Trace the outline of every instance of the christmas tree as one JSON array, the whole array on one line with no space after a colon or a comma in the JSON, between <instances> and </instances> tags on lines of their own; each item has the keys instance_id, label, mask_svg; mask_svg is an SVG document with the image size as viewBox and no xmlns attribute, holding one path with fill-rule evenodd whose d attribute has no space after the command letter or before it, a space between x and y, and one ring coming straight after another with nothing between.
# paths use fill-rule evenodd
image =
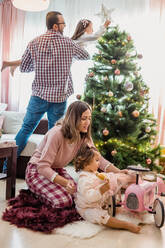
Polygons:
<instances>
[{"instance_id":1,"label":"christmas tree","mask_svg":"<svg viewBox=\"0 0 165 248\"><path fill-rule=\"evenodd\" d=\"M141 68L138 64L138 60L142 59L142 55L138 54L134 46L134 43L130 35L124 31L120 31L118 26L110 26L107 31L98 41L96 46L99 51L93 55L94 64L92 68L89 68L89 72L86 78L86 83L83 100L89 103L93 108L92 121L92 135L96 146L104 157L116 165L118 168L123 169L130 165L136 165L140 164L144 167L148 167L152 170L160 171L161 167L157 164L157 159L160 155L160 147L154 145L157 132L156 131L156 121L153 116L148 110L149 100L149 90L140 73Z\"/></svg>"}]
</instances>

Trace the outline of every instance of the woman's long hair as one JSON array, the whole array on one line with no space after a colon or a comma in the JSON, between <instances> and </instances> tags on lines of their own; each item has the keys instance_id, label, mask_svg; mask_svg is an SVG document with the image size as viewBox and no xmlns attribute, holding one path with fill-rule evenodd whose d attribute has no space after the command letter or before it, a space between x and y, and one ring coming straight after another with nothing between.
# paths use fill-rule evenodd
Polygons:
<instances>
[{"instance_id":1,"label":"woman's long hair","mask_svg":"<svg viewBox=\"0 0 165 248\"><path fill-rule=\"evenodd\" d=\"M89 141L91 138L91 122L86 133L80 133L79 128L79 126L81 121L81 117L84 112L89 109L92 112L90 105L88 103L81 101L76 101L71 104L70 104L68 108L64 119L62 123L62 127L61 130L63 134L64 137L70 140L71 143L79 140L82 138L87 138Z\"/></svg>"},{"instance_id":2,"label":"woman's long hair","mask_svg":"<svg viewBox=\"0 0 165 248\"><path fill-rule=\"evenodd\" d=\"M79 21L77 25L74 33L72 37L71 38L71 39L76 40L85 33L86 29L89 25L91 22L91 21L87 19L83 19Z\"/></svg>"}]
</instances>

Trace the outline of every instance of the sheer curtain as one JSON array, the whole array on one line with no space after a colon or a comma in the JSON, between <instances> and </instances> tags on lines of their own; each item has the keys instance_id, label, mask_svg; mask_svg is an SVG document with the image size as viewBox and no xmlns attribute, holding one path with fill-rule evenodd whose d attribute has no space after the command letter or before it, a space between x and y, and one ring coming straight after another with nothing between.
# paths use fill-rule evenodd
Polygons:
<instances>
[{"instance_id":1,"label":"sheer curtain","mask_svg":"<svg viewBox=\"0 0 165 248\"><path fill-rule=\"evenodd\" d=\"M12 54L16 47L21 47L24 28L24 17L25 13L22 11L20 11L13 7L11 0L4 0L0 2L0 34L1 39L0 40L0 46L1 50L0 51L2 60L12 60L13 58ZM12 84L9 73L6 69L1 75L1 102L9 103L8 104L9 109L12 108L17 108L19 99L17 94L14 94L13 87L15 87L17 83ZM12 102L12 98L14 99Z\"/></svg>"},{"instance_id":2,"label":"sheer curtain","mask_svg":"<svg viewBox=\"0 0 165 248\"><path fill-rule=\"evenodd\" d=\"M56 10L62 12L63 15L67 24L65 30L64 35L71 37L78 21L82 18L88 18L93 22L95 32L101 23L99 18L96 13L100 12L102 3L108 9L115 8L112 14L113 24L118 24L122 30L126 30L131 36L134 41L138 53L143 54L143 59L139 61L141 68L141 73L145 81L150 88L150 93L151 97L150 104L150 109L158 120L159 135L158 140L161 144L165 144L165 123L162 122L165 120L165 102L163 94L164 92L164 75L165 35L165 20L164 11L165 5L163 0L109 0L51 0L49 8L45 11L39 12L25 12L24 31L23 33L20 27L20 33L16 32L17 36L12 43L9 56L3 57L11 60L20 59L29 41L38 35L46 31L45 18L47 12ZM18 68L15 73L14 77L9 76L9 81L10 97L10 109L16 109L20 111L25 111L31 92L31 86L34 74L32 73L27 74L19 72ZM76 99L75 96L83 93L84 83L84 79L89 67L92 65L92 61L84 62L75 62L72 67L72 72L74 83L75 95L69 98L70 102ZM88 47L88 51L92 54L95 52L95 44ZM3 84L1 84L3 93ZM1 102L3 99L1 96ZM3 76L4 71L1 75Z\"/></svg>"}]
</instances>

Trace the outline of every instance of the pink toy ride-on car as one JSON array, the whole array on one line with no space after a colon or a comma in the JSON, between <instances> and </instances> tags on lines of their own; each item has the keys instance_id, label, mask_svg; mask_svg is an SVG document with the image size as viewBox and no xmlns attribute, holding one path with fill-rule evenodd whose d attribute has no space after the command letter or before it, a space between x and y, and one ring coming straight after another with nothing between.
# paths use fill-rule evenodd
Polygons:
<instances>
[{"instance_id":1,"label":"pink toy ride-on car","mask_svg":"<svg viewBox=\"0 0 165 248\"><path fill-rule=\"evenodd\" d=\"M126 209L133 212L141 212L148 211L148 213L154 214L155 225L160 228L164 225L164 219L165 215L164 206L163 202L159 199L159 196L165 196L165 186L164 179L165 181L165 176L160 174L157 175L153 173L149 174L150 169L149 168L145 168L140 165L134 166L136 165L131 165L127 167L127 169L136 171L136 183L129 185L125 191L124 199L122 202L122 200L117 204L116 205L116 200L114 195L110 197L109 202L109 206L108 210L111 215L111 216L115 216L116 212L116 207L120 207L122 206ZM144 177L141 183L139 183L139 176L141 173ZM145 172L145 177L144 175Z\"/></svg>"}]
</instances>

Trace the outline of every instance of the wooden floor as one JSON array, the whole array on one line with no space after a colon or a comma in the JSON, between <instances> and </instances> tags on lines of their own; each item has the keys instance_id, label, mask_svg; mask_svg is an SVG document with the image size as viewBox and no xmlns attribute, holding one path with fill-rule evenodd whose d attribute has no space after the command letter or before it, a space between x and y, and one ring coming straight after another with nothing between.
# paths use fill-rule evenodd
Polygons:
<instances>
[{"instance_id":1,"label":"wooden floor","mask_svg":"<svg viewBox=\"0 0 165 248\"><path fill-rule=\"evenodd\" d=\"M96 236L89 239L84 239L72 238L68 236L61 235L53 233L54 234L44 234L39 232L35 232L24 228L19 228L7 222L0 220L0 241L1 247L6 248L88 248L150 248L165 248L165 226L160 230L153 225L145 225L143 226L140 234L134 234L127 231L119 230L107 229L102 231ZM0 180L0 215L6 207L5 194L5 180ZM17 193L22 188L26 188L25 181L23 180L17 179L16 187Z\"/></svg>"}]
</instances>

